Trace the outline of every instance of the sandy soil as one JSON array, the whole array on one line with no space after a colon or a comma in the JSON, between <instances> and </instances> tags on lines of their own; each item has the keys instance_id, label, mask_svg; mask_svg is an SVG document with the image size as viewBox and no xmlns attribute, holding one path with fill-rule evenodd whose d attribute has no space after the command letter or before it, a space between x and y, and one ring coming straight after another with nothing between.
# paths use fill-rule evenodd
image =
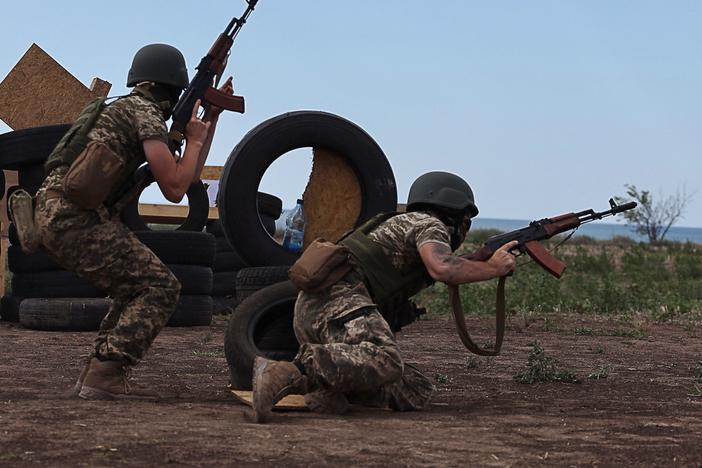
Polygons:
<instances>
[{"instance_id":1,"label":"sandy soil","mask_svg":"<svg viewBox=\"0 0 702 468\"><path fill-rule=\"evenodd\" d=\"M524 324L512 321L501 356L494 358L472 357L463 349L450 320L421 321L403 330L399 338L407 359L435 379L438 390L433 404L424 412L404 413L359 408L344 416L324 416L303 412L278 413L273 423L260 426L245 419L245 409L227 392L228 374L222 343L227 319L219 317L211 327L165 329L146 358L134 371L135 381L154 387L167 397L161 402L93 402L62 398L62 393L73 385L93 333L34 332L6 322L0 322L0 466L149 466L166 464L196 466L283 466L340 465L392 466L702 466L702 396L695 389L695 366L702 358L702 324L621 323L594 318L564 317ZM572 368L583 381L579 384L554 383L530 385L516 383L512 376L524 368L534 339L564 367ZM490 339L493 325L491 320L472 318L467 321L481 343ZM609 371L606 379L587 378L605 367Z\"/></svg>"}]
</instances>

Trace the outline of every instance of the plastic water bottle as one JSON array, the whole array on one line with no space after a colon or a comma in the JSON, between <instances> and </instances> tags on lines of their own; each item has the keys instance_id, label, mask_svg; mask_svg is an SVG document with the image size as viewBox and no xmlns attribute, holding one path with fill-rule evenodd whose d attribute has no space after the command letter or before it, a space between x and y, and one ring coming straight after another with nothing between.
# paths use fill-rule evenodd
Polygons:
<instances>
[{"instance_id":1,"label":"plastic water bottle","mask_svg":"<svg viewBox=\"0 0 702 468\"><path fill-rule=\"evenodd\" d=\"M290 252L299 252L302 250L304 233L304 223L303 200L298 199L295 208L289 212L286 218L286 226L283 241L283 247Z\"/></svg>"}]
</instances>

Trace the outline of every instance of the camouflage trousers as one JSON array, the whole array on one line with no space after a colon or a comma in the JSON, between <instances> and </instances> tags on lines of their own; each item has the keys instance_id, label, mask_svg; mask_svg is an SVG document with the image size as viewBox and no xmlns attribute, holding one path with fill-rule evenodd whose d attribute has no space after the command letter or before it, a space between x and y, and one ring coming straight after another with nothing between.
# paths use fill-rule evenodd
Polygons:
<instances>
[{"instance_id":1,"label":"camouflage trousers","mask_svg":"<svg viewBox=\"0 0 702 468\"><path fill-rule=\"evenodd\" d=\"M311 390L323 390L344 394L351 403L377 407L387 407L402 411L421 409L426 405L434 390L431 381L413 367L403 362L395 337L389 326L375 306L356 272L352 272L332 287L318 294L300 292L295 306L294 327L297 338L301 345L295 361L303 366L309 379Z\"/></svg>"},{"instance_id":2,"label":"camouflage trousers","mask_svg":"<svg viewBox=\"0 0 702 468\"><path fill-rule=\"evenodd\" d=\"M36 197L35 220L44 249L58 264L86 279L108 294L112 300L109 312L102 321L94 347L94 355L104 360L121 361L134 366L141 360L159 332L166 324L178 301L180 289L180 283L170 270L119 220L110 218L104 206L94 210L82 209L64 197L61 190L61 182L65 169L60 167L51 173L37 193Z\"/></svg>"}]
</instances>

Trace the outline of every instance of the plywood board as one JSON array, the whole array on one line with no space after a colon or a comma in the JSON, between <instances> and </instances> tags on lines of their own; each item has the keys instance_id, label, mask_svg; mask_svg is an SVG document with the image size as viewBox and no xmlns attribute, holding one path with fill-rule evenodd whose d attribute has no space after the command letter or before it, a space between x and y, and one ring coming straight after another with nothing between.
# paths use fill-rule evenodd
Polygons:
<instances>
[{"instance_id":1,"label":"plywood board","mask_svg":"<svg viewBox=\"0 0 702 468\"><path fill-rule=\"evenodd\" d=\"M38 126L72 123L86 104L97 97L107 95L112 84L95 77L91 85L92 89L85 86L36 44L33 44L0 84L0 117L8 126L14 130Z\"/></svg>"},{"instance_id":2,"label":"plywood board","mask_svg":"<svg viewBox=\"0 0 702 468\"><path fill-rule=\"evenodd\" d=\"M305 217L304 245L306 246L317 237L321 237L330 241L337 241L345 232L354 227L360 214L362 203L362 197L359 182L353 169L346 161L344 156L322 148L313 148L313 165L311 174L303 196Z\"/></svg>"}]
</instances>

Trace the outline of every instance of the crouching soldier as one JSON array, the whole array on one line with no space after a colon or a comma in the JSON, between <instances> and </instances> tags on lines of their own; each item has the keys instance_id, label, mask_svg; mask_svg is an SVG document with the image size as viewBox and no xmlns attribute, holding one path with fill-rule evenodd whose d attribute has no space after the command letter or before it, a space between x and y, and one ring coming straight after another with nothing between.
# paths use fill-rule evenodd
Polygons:
<instances>
[{"instance_id":1,"label":"crouching soldier","mask_svg":"<svg viewBox=\"0 0 702 468\"><path fill-rule=\"evenodd\" d=\"M130 184L138 167L147 161L162 194L171 202L179 202L191 184L200 178L221 109L207 107L202 120L197 117L199 102L195 106L185 132L186 144L181 159L176 159L169 148L166 123L182 91L189 83L185 59L176 48L163 44L152 44L142 48L135 54L126 85L133 88L131 93L108 103L103 100L91 102L53 151L45 165L47 176L35 197L34 232L21 197L11 202L23 248L39 242L57 263L85 278L109 295L112 301L109 311L102 322L90 356L71 393L85 399L154 399L159 396L153 390L136 386L127 381L127 370L141 360L177 305L179 299L180 283L169 269L125 226L111 209L120 193ZM220 89L231 94L231 79Z\"/></svg>"},{"instance_id":2,"label":"crouching soldier","mask_svg":"<svg viewBox=\"0 0 702 468\"><path fill-rule=\"evenodd\" d=\"M515 260L509 251L516 243L507 243L485 262L467 260L452 254L464 240L472 219L478 212L470 186L458 176L443 172L430 172L419 177L410 188L406 213L379 215L342 239L337 246L350 252L350 260L326 276L332 283L307 287L303 283L295 305L294 330L301 347L293 362L275 361L257 357L254 364L253 381L253 415L257 422L269 421L274 404L289 393L303 394L307 406L314 411L329 413L344 413L353 403L402 411L422 409L427 403L434 389L430 380L403 360L392 330L383 316L435 281L456 285L487 280L505 275L514 270ZM298 262L302 262L312 245Z\"/></svg>"}]
</instances>

